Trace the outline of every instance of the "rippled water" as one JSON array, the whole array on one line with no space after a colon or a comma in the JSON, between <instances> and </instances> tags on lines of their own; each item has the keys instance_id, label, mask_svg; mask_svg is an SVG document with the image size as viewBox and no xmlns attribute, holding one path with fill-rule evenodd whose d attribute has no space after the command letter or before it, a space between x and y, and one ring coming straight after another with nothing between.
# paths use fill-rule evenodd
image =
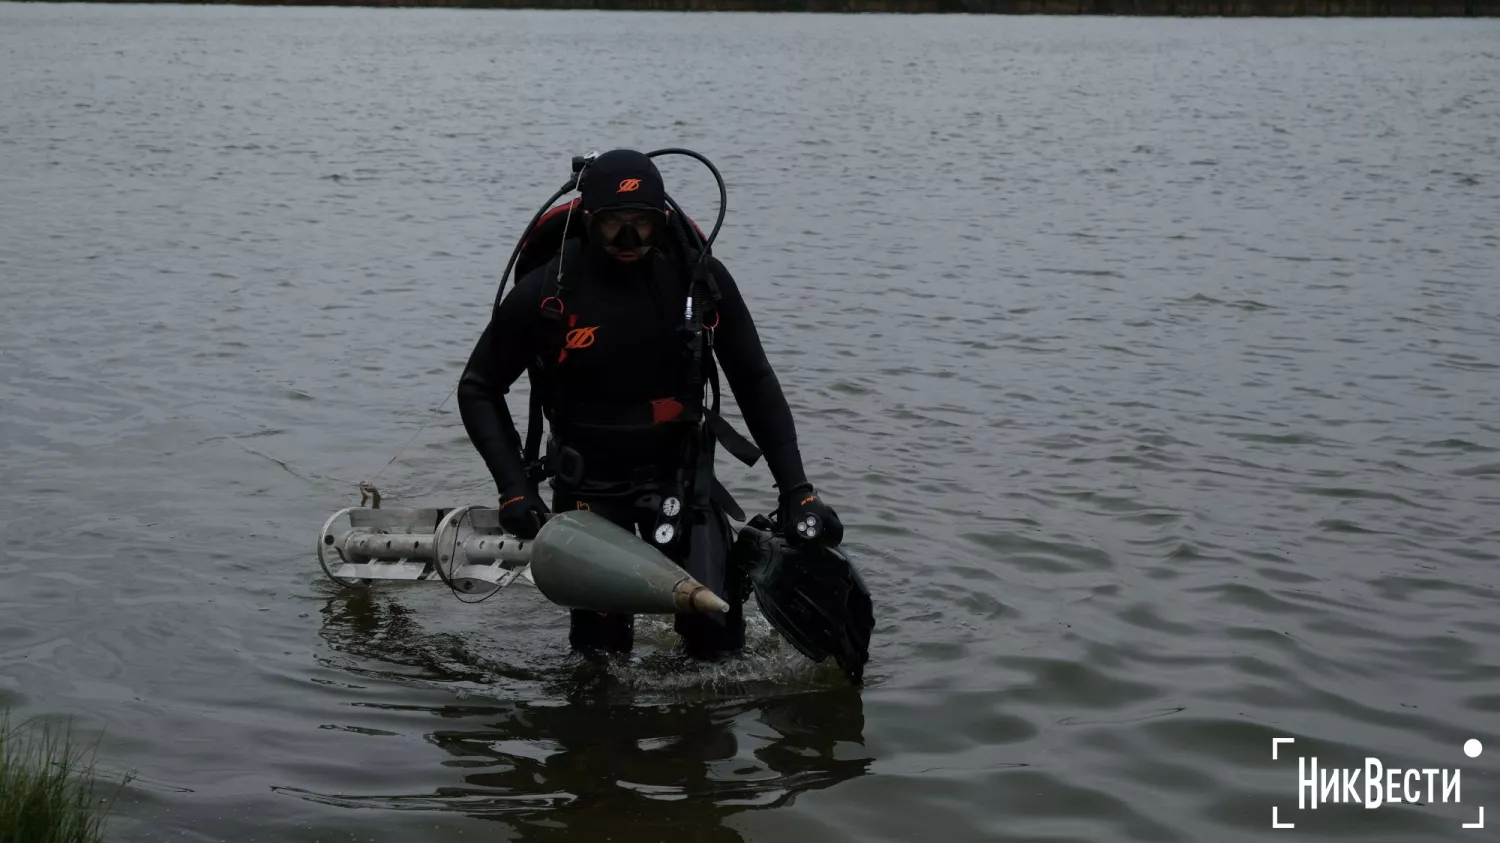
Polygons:
<instances>
[{"instance_id":1,"label":"rippled water","mask_svg":"<svg viewBox=\"0 0 1500 843\"><path fill-rule=\"evenodd\" d=\"M1500 823L1500 550L1500 139L1500 26L1490 21L1267 21L759 16L0 4L0 701L21 713L70 715L101 740L105 768L138 772L112 823L118 841L793 840L1233 841L1275 839L1473 840L1493 832L1461 829L1484 804ZM565 614L519 586L476 608L429 587L340 594L318 574L312 544L324 517L357 501L356 480L377 476L391 506L493 504L493 491L449 400L517 233L581 151L617 145L697 148L725 172L732 202L719 250L745 289L796 413L810 472L849 523L849 547L879 596L870 685L858 694L780 645L757 617L750 653L726 669L680 665L662 619L645 623L638 664L601 682L567 657ZM1461 803L1297 810L1297 754L1331 765L1462 768ZM700 218L716 212L712 182L697 164L664 162L672 191ZM757 510L772 502L765 470L723 461L726 483ZM1460 748L1472 737L1491 747L1472 760Z\"/></svg>"}]
</instances>

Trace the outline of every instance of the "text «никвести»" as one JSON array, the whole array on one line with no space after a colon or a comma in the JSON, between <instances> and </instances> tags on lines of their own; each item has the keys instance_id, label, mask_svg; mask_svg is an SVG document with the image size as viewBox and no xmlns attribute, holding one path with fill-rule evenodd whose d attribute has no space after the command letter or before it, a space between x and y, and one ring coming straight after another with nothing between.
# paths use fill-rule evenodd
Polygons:
<instances>
[{"instance_id":1,"label":"text \u00ab\u043d\u0438\u043a\u0432\u0435\u0441\u0442\u0438\u00bb","mask_svg":"<svg viewBox=\"0 0 1500 843\"><path fill-rule=\"evenodd\" d=\"M1352 804L1375 810L1383 805L1404 803L1415 804L1460 803L1462 798L1462 770L1457 768L1401 768L1388 766L1379 759L1366 756L1363 766L1348 768L1319 766L1317 757L1298 756L1298 810L1316 810L1319 804ZM1272 827L1279 829L1296 828L1295 823L1282 821L1280 806L1272 806ZM1470 758L1477 758L1483 750L1482 743L1475 738L1464 743L1463 752ZM1295 738L1272 738L1272 760L1280 760L1280 745L1295 743ZM1479 805L1476 821L1462 824L1465 829L1484 829L1484 807Z\"/></svg>"}]
</instances>

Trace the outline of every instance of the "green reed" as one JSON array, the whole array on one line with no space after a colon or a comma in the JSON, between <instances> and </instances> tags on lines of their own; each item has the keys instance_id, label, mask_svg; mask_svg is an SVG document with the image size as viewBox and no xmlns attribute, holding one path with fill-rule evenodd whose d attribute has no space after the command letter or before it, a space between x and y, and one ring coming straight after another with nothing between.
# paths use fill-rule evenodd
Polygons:
<instances>
[{"instance_id":1,"label":"green reed","mask_svg":"<svg viewBox=\"0 0 1500 843\"><path fill-rule=\"evenodd\" d=\"M12 729L7 713L0 712L0 843L101 843L106 815L129 776L123 777L110 793L101 793L103 783L93 761L93 747L81 747L75 742L70 726L60 729L50 724L23 723Z\"/></svg>"}]
</instances>

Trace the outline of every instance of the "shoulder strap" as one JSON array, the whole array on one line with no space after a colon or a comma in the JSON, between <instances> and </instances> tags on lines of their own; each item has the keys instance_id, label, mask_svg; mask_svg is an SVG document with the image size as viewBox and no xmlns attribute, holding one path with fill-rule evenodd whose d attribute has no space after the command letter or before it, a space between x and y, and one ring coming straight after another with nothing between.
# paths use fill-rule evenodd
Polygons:
<instances>
[{"instance_id":1,"label":"shoulder strap","mask_svg":"<svg viewBox=\"0 0 1500 843\"><path fill-rule=\"evenodd\" d=\"M711 498L717 497L726 509L743 517L742 511L714 477L713 464L717 444L722 444L730 454L748 466L755 465L762 453L751 441L737 431L720 415L721 393L717 368L714 358L712 332L719 319L715 306L721 297L712 272L706 265L695 261L692 265L690 286L692 310L681 329L685 332L686 386L681 402L700 422L693 488L694 506L707 507ZM705 382L711 392L711 404L704 408L703 397ZM713 322L705 326L703 318L714 310Z\"/></svg>"},{"instance_id":2,"label":"shoulder strap","mask_svg":"<svg viewBox=\"0 0 1500 843\"><path fill-rule=\"evenodd\" d=\"M694 389L701 409L702 384L706 379L711 393L711 406L702 409L701 414L708 429L716 440L733 456L748 466L753 466L760 458L761 452L750 440L736 430L720 415L721 393L717 367L714 359L712 330L717 326L720 317L716 306L722 297L712 270L705 265L698 265L693 283L694 323L689 326L696 336L697 367L701 374ZM705 325L703 318L713 312L712 323Z\"/></svg>"},{"instance_id":3,"label":"shoulder strap","mask_svg":"<svg viewBox=\"0 0 1500 843\"><path fill-rule=\"evenodd\" d=\"M528 429L523 454L523 461L534 484L540 483L547 475L540 453L544 421L548 414L548 399L554 383L553 372L566 337L567 302L572 286L566 266L560 278L558 268L564 264L564 257L575 258L564 243L562 253L553 257L546 265L541 292L534 358L528 369L530 385Z\"/></svg>"}]
</instances>

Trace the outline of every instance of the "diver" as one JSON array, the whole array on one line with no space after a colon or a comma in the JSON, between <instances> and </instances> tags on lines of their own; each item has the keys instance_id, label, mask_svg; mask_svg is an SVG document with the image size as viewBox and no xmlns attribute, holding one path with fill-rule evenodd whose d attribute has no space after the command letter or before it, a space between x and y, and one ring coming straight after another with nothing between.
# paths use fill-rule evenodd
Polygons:
<instances>
[{"instance_id":1,"label":"diver","mask_svg":"<svg viewBox=\"0 0 1500 843\"><path fill-rule=\"evenodd\" d=\"M580 198L533 220L516 252L527 251L510 294L502 293L461 377L457 392L463 425L498 486L502 527L519 538L533 538L551 513L585 508L643 536L731 606L729 613L678 614L675 627L690 657L715 660L744 646L744 574L731 570L731 516L743 520L743 513L713 475L713 456L718 445L749 465L763 454L778 490L778 516L794 542L831 548L842 542L843 524L806 476L790 409L733 277L673 202L650 154L619 149L573 162ZM573 649L587 655L626 654L634 644L634 616L571 610L569 641ZM524 450L504 397L523 372L530 376L533 417ZM742 437L718 415L718 368L722 368L755 444ZM550 428L546 457L536 458L539 411ZM539 483L551 477L551 505L540 494ZM708 386L713 387L713 407L702 400Z\"/></svg>"}]
</instances>

